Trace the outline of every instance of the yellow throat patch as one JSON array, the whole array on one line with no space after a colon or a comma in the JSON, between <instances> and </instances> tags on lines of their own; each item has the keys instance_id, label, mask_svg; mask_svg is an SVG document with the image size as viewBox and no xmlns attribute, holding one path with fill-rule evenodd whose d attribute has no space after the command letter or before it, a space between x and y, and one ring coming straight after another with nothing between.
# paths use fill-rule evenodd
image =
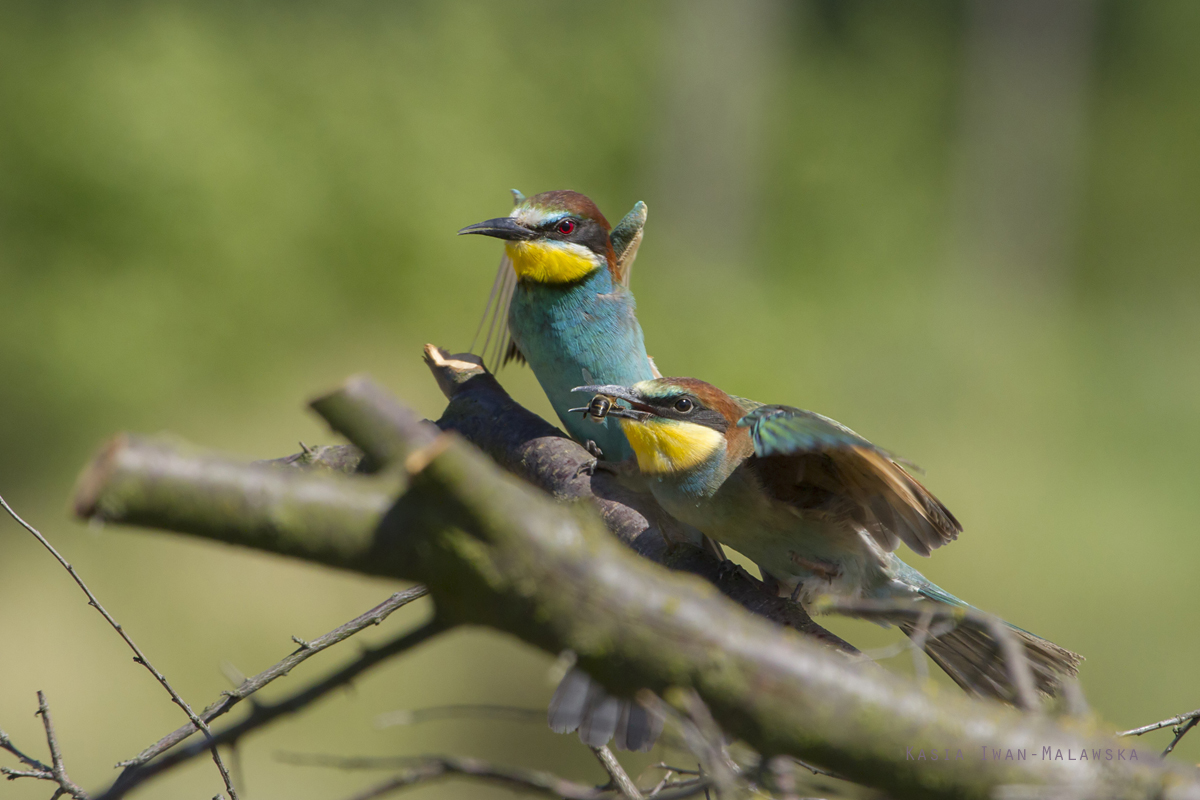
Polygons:
<instances>
[{"instance_id":1,"label":"yellow throat patch","mask_svg":"<svg viewBox=\"0 0 1200 800\"><path fill-rule=\"evenodd\" d=\"M536 241L508 241L505 246L518 278L543 283L566 283L579 280L601 266L592 251L578 244L563 242L552 244Z\"/></svg>"},{"instance_id":2,"label":"yellow throat patch","mask_svg":"<svg viewBox=\"0 0 1200 800\"><path fill-rule=\"evenodd\" d=\"M621 418L620 424L636 456L639 468L642 472L650 474L674 473L692 468L709 458L723 443L724 436L714 429L694 423L654 419L642 422Z\"/></svg>"}]
</instances>

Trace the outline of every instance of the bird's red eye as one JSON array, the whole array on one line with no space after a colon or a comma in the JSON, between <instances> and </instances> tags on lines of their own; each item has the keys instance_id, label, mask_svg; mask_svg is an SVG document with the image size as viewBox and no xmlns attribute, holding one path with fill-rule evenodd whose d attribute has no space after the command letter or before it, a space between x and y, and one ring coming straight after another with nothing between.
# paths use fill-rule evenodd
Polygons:
<instances>
[{"instance_id":1,"label":"bird's red eye","mask_svg":"<svg viewBox=\"0 0 1200 800\"><path fill-rule=\"evenodd\" d=\"M557 232L563 235L569 235L576 229L576 223L569 219L564 219L557 224L556 227Z\"/></svg>"}]
</instances>

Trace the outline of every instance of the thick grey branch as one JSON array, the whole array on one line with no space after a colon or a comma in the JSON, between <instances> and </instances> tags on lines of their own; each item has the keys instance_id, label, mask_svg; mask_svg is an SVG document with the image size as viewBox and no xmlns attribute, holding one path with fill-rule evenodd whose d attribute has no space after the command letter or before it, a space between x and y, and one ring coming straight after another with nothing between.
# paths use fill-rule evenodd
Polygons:
<instances>
[{"instance_id":1,"label":"thick grey branch","mask_svg":"<svg viewBox=\"0 0 1200 800\"><path fill-rule=\"evenodd\" d=\"M433 345L425 345L425 361L450 402L437 424L441 429L458 433L492 458L498 465L563 501L584 503L595 509L613 534L646 558L674 569L703 577L736 602L756 614L801 631L848 652L858 652L852 646L814 622L799 605L782 598L744 570L720 560L702 548L699 533L668 515L648 493L633 491L608 472L584 473L579 470L594 459L592 455L549 423L516 403L491 375L469 355L451 356Z\"/></svg>"},{"instance_id":2,"label":"thick grey branch","mask_svg":"<svg viewBox=\"0 0 1200 800\"><path fill-rule=\"evenodd\" d=\"M629 695L644 686L666 698L682 689L695 692L720 726L766 755L789 754L899 797L946 798L987 797L1006 785L1041 786L1094 796L1200 798L1196 774L1139 754L1139 761L991 760L980 753L1048 747L1069 752L1114 747L1114 740L1090 735L1052 719L961 696L925 694L907 680L877 670L867 671L808 639L748 613L696 578L667 571L616 541L589 510L552 503L528 483L498 472L490 458L452 436L408 463L408 486L377 527L369 524L363 491L380 492L370 479L273 471L274 478L317 482L323 524L275 525L270 536L260 536L260 477L248 475L245 487L231 480L222 487L240 513L218 512L231 526L214 529L211 512L191 500L176 506L172 493L134 490L141 482L158 483L152 466L188 457L164 454L162 445L150 446L163 457L157 463L110 453L82 508L104 509L108 520L169 520L174 528L210 538L236 541L241 530L249 546L428 585L443 624L482 624L517 636L550 653L573 649L581 667L612 692ZM188 472L199 485L211 486L202 464L228 476L228 466L194 458L193 470L173 470L177 482ZM909 747L964 753L935 766L908 758ZM142 769L152 770L178 755L173 752ZM106 502L111 488L125 501L119 505ZM125 448L147 447L126 441Z\"/></svg>"}]
</instances>

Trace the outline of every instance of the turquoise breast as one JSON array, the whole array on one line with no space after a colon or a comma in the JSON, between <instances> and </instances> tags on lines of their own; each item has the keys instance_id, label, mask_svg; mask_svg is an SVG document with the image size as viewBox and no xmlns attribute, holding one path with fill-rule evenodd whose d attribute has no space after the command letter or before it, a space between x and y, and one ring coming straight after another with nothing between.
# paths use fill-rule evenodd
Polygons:
<instances>
[{"instance_id":1,"label":"turquoise breast","mask_svg":"<svg viewBox=\"0 0 1200 800\"><path fill-rule=\"evenodd\" d=\"M528 281L519 282L510 305L509 326L513 338L548 397L566 431L579 442L596 441L607 460L618 461L632 456L632 452L615 418L596 423L578 413L566 414L568 408L585 406L590 398L570 391L574 388L589 383L627 386L654 377L644 343L643 334L635 315L636 304L630 290L613 282L608 269L599 269L583 280L572 284L544 284Z\"/></svg>"}]
</instances>

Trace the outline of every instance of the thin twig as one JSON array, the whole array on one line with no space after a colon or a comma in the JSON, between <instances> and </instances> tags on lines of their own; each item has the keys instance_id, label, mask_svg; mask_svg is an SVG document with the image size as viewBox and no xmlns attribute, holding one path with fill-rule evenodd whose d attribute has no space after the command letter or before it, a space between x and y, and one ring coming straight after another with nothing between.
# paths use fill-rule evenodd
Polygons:
<instances>
[{"instance_id":1,"label":"thin twig","mask_svg":"<svg viewBox=\"0 0 1200 800\"><path fill-rule=\"evenodd\" d=\"M662 778L646 795L649 798L655 798L670 782L672 777L676 774L675 771L671 769L666 769Z\"/></svg>"},{"instance_id":2,"label":"thin twig","mask_svg":"<svg viewBox=\"0 0 1200 800\"><path fill-rule=\"evenodd\" d=\"M1194 717L1185 724L1172 729L1175 735L1172 741L1165 749L1161 755L1164 757L1170 754L1185 735L1197 725L1200 721L1200 717Z\"/></svg>"},{"instance_id":3,"label":"thin twig","mask_svg":"<svg viewBox=\"0 0 1200 800\"><path fill-rule=\"evenodd\" d=\"M38 710L37 715L41 717L51 757L51 771L55 781L61 787L56 791L55 796L65 793L79 800L87 800L88 796L82 789L72 782L67 774L55 731L49 707L43 692L38 690Z\"/></svg>"},{"instance_id":4,"label":"thin twig","mask_svg":"<svg viewBox=\"0 0 1200 800\"><path fill-rule=\"evenodd\" d=\"M1154 723L1137 728L1121 732L1114 734L1119 737L1138 736L1163 728L1176 726L1194 719L1200 718L1200 708L1191 712L1179 715Z\"/></svg>"},{"instance_id":5,"label":"thin twig","mask_svg":"<svg viewBox=\"0 0 1200 800\"><path fill-rule=\"evenodd\" d=\"M707 787L715 787L719 797L729 797L741 769L729 756L724 743L724 735L713 719L707 707L693 689L679 692L678 701L688 713L682 713L648 690L638 692L637 700L651 714L658 717L664 722L672 720L681 733L686 747L700 762L700 774L707 794Z\"/></svg>"},{"instance_id":6,"label":"thin twig","mask_svg":"<svg viewBox=\"0 0 1200 800\"><path fill-rule=\"evenodd\" d=\"M642 794L611 751L607 746L603 745L598 747L589 747L610 777L612 784L622 796L630 800L644 800Z\"/></svg>"},{"instance_id":7,"label":"thin twig","mask_svg":"<svg viewBox=\"0 0 1200 800\"><path fill-rule=\"evenodd\" d=\"M612 796L610 791L576 783L545 772L493 765L477 759L446 756L431 756L409 760L413 764L409 769L355 796L351 800L370 800L445 777L457 776L477 779L564 800L595 800ZM672 784L669 790L657 795L656 800L681 800L704 791L708 783L697 779Z\"/></svg>"},{"instance_id":8,"label":"thin twig","mask_svg":"<svg viewBox=\"0 0 1200 800\"><path fill-rule=\"evenodd\" d=\"M546 723L546 710L487 704L452 704L415 709L402 709L379 715L376 719L376 726L383 727L410 725L439 720L468 718L475 719L481 718L520 722L535 722Z\"/></svg>"},{"instance_id":9,"label":"thin twig","mask_svg":"<svg viewBox=\"0 0 1200 800\"><path fill-rule=\"evenodd\" d=\"M672 772L683 775L697 776L701 774L699 770L694 770L675 766L667 764L664 762L660 762L651 766L647 769L659 769Z\"/></svg>"},{"instance_id":10,"label":"thin twig","mask_svg":"<svg viewBox=\"0 0 1200 800\"><path fill-rule=\"evenodd\" d=\"M41 718L52 763L48 765L24 753L14 745L4 732L0 730L0 748L10 753L30 769L22 770L0 767L0 772L10 781L20 778L30 778L53 782L58 786L53 795L54 800L65 794L77 800L88 800L88 794L72 781L67 774L48 705L43 692L37 691L39 709L35 714Z\"/></svg>"},{"instance_id":11,"label":"thin twig","mask_svg":"<svg viewBox=\"0 0 1200 800\"><path fill-rule=\"evenodd\" d=\"M0 495L0 503L10 516L37 539L54 557L73 579L88 598L88 604L95 608L118 634L134 653L134 661L145 667L163 687L167 691L174 703L182 709L194 725L201 730L211 742L211 732L205 722L198 717L193 710L171 685L163 674L156 669L133 640L101 604L73 567L50 543L41 533L17 514ZM211 744L211 755L224 783L231 800L239 800L231 776L221 757L215 744Z\"/></svg>"},{"instance_id":12,"label":"thin twig","mask_svg":"<svg viewBox=\"0 0 1200 800\"><path fill-rule=\"evenodd\" d=\"M1172 752L1185 735L1200 723L1200 709L1137 728L1115 734L1120 737L1137 736L1171 726L1175 737L1160 755L1164 757Z\"/></svg>"},{"instance_id":13,"label":"thin twig","mask_svg":"<svg viewBox=\"0 0 1200 800\"><path fill-rule=\"evenodd\" d=\"M918 624L928 616L934 621L953 621L959 625L969 625L988 634L995 640L1015 696L1012 702L1022 710L1035 710L1039 707L1036 681L1028 654L1012 628L1000 618L973 608L893 601L849 600L827 597L821 600L820 609L865 619L874 619L892 622L907 618L910 624ZM1077 659L1079 657L1064 650L1063 652Z\"/></svg>"},{"instance_id":14,"label":"thin twig","mask_svg":"<svg viewBox=\"0 0 1200 800\"><path fill-rule=\"evenodd\" d=\"M447 756L435 756L415 760L414 766L382 783L354 796L352 800L370 800L420 784L455 775L478 779L566 800L595 800L605 796L605 792L596 788L572 782L551 774L538 771L496 766L476 759Z\"/></svg>"},{"instance_id":15,"label":"thin twig","mask_svg":"<svg viewBox=\"0 0 1200 800\"><path fill-rule=\"evenodd\" d=\"M306 707L327 694L349 683L372 667L392 657L415 647L446 629L444 624L437 617L419 628L395 638L377 648L366 649L358 658L325 678L300 690L276 703L265 705L256 705L245 719L214 734L212 740L213 745L230 745L251 732L268 724L278 718ZM206 743L196 742L181 747L148 764L127 768L108 790L101 795L97 800L116 800L150 779L191 760L205 751Z\"/></svg>"},{"instance_id":16,"label":"thin twig","mask_svg":"<svg viewBox=\"0 0 1200 800\"><path fill-rule=\"evenodd\" d=\"M0 729L0 748L12 754L21 762L32 769L29 771L22 771L17 775L17 771L6 768L0 768L0 773L11 777L37 777L43 779L53 779L53 774L49 766L26 754L15 746L4 731Z\"/></svg>"},{"instance_id":17,"label":"thin twig","mask_svg":"<svg viewBox=\"0 0 1200 800\"><path fill-rule=\"evenodd\" d=\"M1016 696L1017 707L1027 711L1033 711L1039 708L1035 682L1030 664L1024 648L1012 631L1000 618L986 613L984 617L987 627L997 641Z\"/></svg>"},{"instance_id":18,"label":"thin twig","mask_svg":"<svg viewBox=\"0 0 1200 800\"><path fill-rule=\"evenodd\" d=\"M203 710L199 716L207 722L224 715L240 702L278 678L285 676L301 662L367 628L380 623L396 610L426 595L427 591L422 585L394 594L387 600L359 616L316 639L302 644L300 648L269 668L252 677L245 679L235 690L223 692L221 697ZM117 766L122 768L135 767L146 763L195 733L197 728L189 723L169 734L131 759L121 762Z\"/></svg>"},{"instance_id":19,"label":"thin twig","mask_svg":"<svg viewBox=\"0 0 1200 800\"><path fill-rule=\"evenodd\" d=\"M915 646L912 652L914 669L917 679L923 684L929 679L928 666L924 651L926 641L930 633L929 629L933 619L932 608L924 609L910 642Z\"/></svg>"}]
</instances>

